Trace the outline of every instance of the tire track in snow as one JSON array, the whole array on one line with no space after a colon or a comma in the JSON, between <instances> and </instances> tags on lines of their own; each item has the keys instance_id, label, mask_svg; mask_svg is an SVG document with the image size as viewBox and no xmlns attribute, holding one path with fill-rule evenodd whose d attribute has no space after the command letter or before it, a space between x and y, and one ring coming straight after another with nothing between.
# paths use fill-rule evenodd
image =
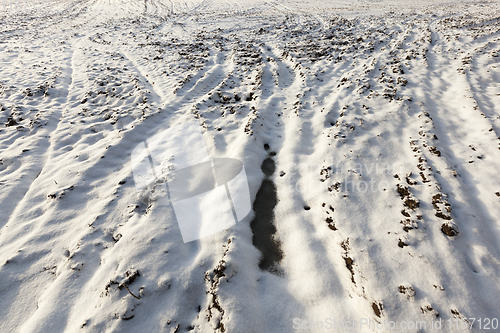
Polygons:
<instances>
[{"instance_id":1,"label":"tire track in snow","mask_svg":"<svg viewBox=\"0 0 500 333\"><path fill-rule=\"evenodd\" d=\"M34 151L33 153L38 154L41 158L39 170L34 180L30 182L29 186L25 191L23 196L13 210L12 213L7 215L6 224L12 223L11 220L14 221L20 218L16 215L25 213L29 210L26 206L32 198L28 196L34 194L30 192L38 190L37 186L39 186L36 181L40 175L44 176L44 170L47 163L51 158L54 153L53 146L57 136L56 134L69 100L70 91L73 83L73 71L74 53L72 50L69 57L68 71L68 75L64 77L61 83L63 87L67 86L66 94L63 98L60 97L56 103L56 107L52 106L51 109L55 111L50 114L48 122L39 135L41 140L46 141L46 144L40 144L43 151ZM31 201L28 205L34 205Z\"/></svg>"},{"instance_id":2,"label":"tire track in snow","mask_svg":"<svg viewBox=\"0 0 500 333\"><path fill-rule=\"evenodd\" d=\"M13 261L19 261L25 268L21 276L25 279L30 280L41 288L35 290L31 290L28 297L19 297L16 301L14 306L23 308L26 316L24 322L28 322L37 315L38 306L34 307L40 300L46 287L56 280L47 273L42 272L46 269L55 274L51 266L51 259L46 259L52 248L37 247L37 241L41 238L39 233L46 226L50 225L50 216L43 220L47 212L46 201L46 182L52 182L51 175L55 167L49 165L52 161L58 130L61 124L65 112L68 107L73 84L74 66L74 50L71 50L68 59L67 67L62 69L67 72L60 84L66 90L66 94L56 99L51 107L53 111L49 118L47 125L39 132L46 144L41 143L39 149L33 152L40 155L40 170L37 176L30 184L22 199L18 202L7 223L11 227L4 233L0 233L0 244L2 244L2 253ZM21 248L28 249L34 246L36 247L35 253L40 254L34 257L26 257L17 250ZM14 291L22 292L18 286L22 281L13 280L9 285L10 289ZM58 234L45 235L41 237L52 239L60 238ZM10 241L4 241L7 237ZM51 244L47 240L46 245Z\"/></svg>"},{"instance_id":3,"label":"tire track in snow","mask_svg":"<svg viewBox=\"0 0 500 333\"><path fill-rule=\"evenodd\" d=\"M428 112L432 126L431 129L437 136L435 140L428 138L421 150L428 150L427 145L435 145L439 153L438 157L427 154L426 160L430 165L430 169L438 191L442 191L448 195L453 220L457 223L461 236L455 240L453 244L447 242L446 237L440 230L436 231L434 247L435 251L433 255L440 257L438 261L447 267L439 273L445 278L455 274L462 276L463 281L457 284L469 284L470 288L461 291L463 299L481 292L482 288L473 289L470 280L475 279L474 286L484 283L465 267L466 261L460 261L459 265L450 262L450 258L460 259L464 256L474 257L471 252L461 253L455 252L464 242L468 248L472 248L486 238L492 245L495 231L488 227L492 223L482 223L486 221L493 221L492 215L484 205L484 199L480 199L480 193L486 193L484 184L473 177L472 169L476 163L470 164L466 156L468 147L472 142L478 145L477 138L483 140L488 126L486 122L474 108L474 101L469 98L471 87L464 76L456 72L459 62L449 58L439 51L441 38L431 25L432 42L429 43L429 51L427 55L428 66L422 79L422 86L416 87L412 96L417 96L416 102L421 101L423 109ZM470 229L483 230L480 237ZM440 78L433 74L438 70L442 72ZM456 176L451 174L450 170L457 170ZM494 257L499 258L497 247ZM495 260L490 261L493 268ZM431 221L436 220L435 216L431 217ZM483 295L484 299L488 299L488 295ZM489 311L487 307L480 310ZM430 201L422 198L422 202ZM425 122L420 127L425 128ZM489 274L495 274L493 269ZM494 141L493 134L490 140ZM440 221L439 226L445 221Z\"/></svg>"}]
</instances>

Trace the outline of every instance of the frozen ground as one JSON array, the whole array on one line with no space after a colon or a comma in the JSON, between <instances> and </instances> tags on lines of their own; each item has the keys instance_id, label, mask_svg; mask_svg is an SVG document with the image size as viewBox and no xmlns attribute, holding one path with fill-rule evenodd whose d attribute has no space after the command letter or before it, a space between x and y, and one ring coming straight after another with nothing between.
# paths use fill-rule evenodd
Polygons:
<instances>
[{"instance_id":1,"label":"frozen ground","mask_svg":"<svg viewBox=\"0 0 500 333\"><path fill-rule=\"evenodd\" d=\"M459 332L455 325L464 325L479 333L489 318L492 333L500 304L500 12L498 1L181 1L78 1L33 2L17 7L5 0L0 17L0 332L294 332L294 322L309 328L299 331L330 332L317 327L326 319L385 322L424 321L428 327L396 332ZM172 207L138 200L132 175L131 154L135 146L164 129L191 121L198 121L211 156L236 158L244 162L254 209L248 217L230 229L198 241L183 243ZM432 329L431 322L442 319L442 330ZM378 332L372 325L354 331Z\"/></svg>"}]
</instances>

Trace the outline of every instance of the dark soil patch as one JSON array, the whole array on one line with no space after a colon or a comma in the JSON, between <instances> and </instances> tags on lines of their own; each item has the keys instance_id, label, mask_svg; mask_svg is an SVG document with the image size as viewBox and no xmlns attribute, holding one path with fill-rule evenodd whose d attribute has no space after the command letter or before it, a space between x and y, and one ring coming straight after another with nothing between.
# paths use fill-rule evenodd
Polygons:
<instances>
[{"instance_id":1,"label":"dark soil patch","mask_svg":"<svg viewBox=\"0 0 500 333\"><path fill-rule=\"evenodd\" d=\"M7 122L5 124L6 128L7 127L18 125L18 124L15 119L11 118L13 117L8 117Z\"/></svg>"},{"instance_id":2,"label":"dark soil patch","mask_svg":"<svg viewBox=\"0 0 500 333\"><path fill-rule=\"evenodd\" d=\"M348 270L350 271L351 275L351 281L355 284L354 276L353 263L353 259L349 257L345 256L347 257L344 257L345 263Z\"/></svg>"},{"instance_id":3,"label":"dark soil patch","mask_svg":"<svg viewBox=\"0 0 500 333\"><path fill-rule=\"evenodd\" d=\"M453 219L450 217L452 216L446 215L442 212L441 211L437 211L435 214L435 216L445 220L449 220Z\"/></svg>"},{"instance_id":4,"label":"dark soil patch","mask_svg":"<svg viewBox=\"0 0 500 333\"><path fill-rule=\"evenodd\" d=\"M439 193L437 194L435 194L432 198L432 202L433 206L435 209L439 209L439 206L438 208L437 203L442 203L441 198L441 194Z\"/></svg>"},{"instance_id":5,"label":"dark soil patch","mask_svg":"<svg viewBox=\"0 0 500 333\"><path fill-rule=\"evenodd\" d=\"M372 304L372 308L376 316L380 318L382 314L382 308L383 310L382 304L376 303L378 302L373 302Z\"/></svg>"},{"instance_id":6,"label":"dark soil patch","mask_svg":"<svg viewBox=\"0 0 500 333\"><path fill-rule=\"evenodd\" d=\"M325 221L327 222L328 226L331 230L336 231L337 229L333 220L333 218L329 217L327 217Z\"/></svg>"},{"instance_id":7,"label":"dark soil patch","mask_svg":"<svg viewBox=\"0 0 500 333\"><path fill-rule=\"evenodd\" d=\"M277 273L275 267L283 259L283 253L280 247L280 242L274 236L277 230L274 224L274 214L273 210L277 203L277 190L273 181L266 177L263 181L257 193L255 200L253 204L253 208L255 215L250 225L252 230L253 236L252 240L253 244L261 253L261 258L259 264L259 268L263 270L267 270L273 273ZM261 168L266 176L272 175L275 170L275 165L272 159L268 158L262 162Z\"/></svg>"},{"instance_id":8,"label":"dark soil patch","mask_svg":"<svg viewBox=\"0 0 500 333\"><path fill-rule=\"evenodd\" d=\"M274 173L276 168L275 165L275 161L270 158L266 158L263 162L261 166L261 168L263 172L266 176L270 176Z\"/></svg>"},{"instance_id":9,"label":"dark soil patch","mask_svg":"<svg viewBox=\"0 0 500 333\"><path fill-rule=\"evenodd\" d=\"M400 239L399 238L398 246L401 248L405 248L403 247L407 246L409 245Z\"/></svg>"},{"instance_id":10,"label":"dark soil patch","mask_svg":"<svg viewBox=\"0 0 500 333\"><path fill-rule=\"evenodd\" d=\"M400 185L398 185L398 190L397 188L399 195L400 193L401 199L403 199L411 194L410 193L408 187Z\"/></svg>"},{"instance_id":11,"label":"dark soil patch","mask_svg":"<svg viewBox=\"0 0 500 333\"><path fill-rule=\"evenodd\" d=\"M405 294L406 296L411 297L415 296L416 293L415 292L414 288L412 286L408 286L400 285L399 287L399 291L401 294Z\"/></svg>"},{"instance_id":12,"label":"dark soil patch","mask_svg":"<svg viewBox=\"0 0 500 333\"><path fill-rule=\"evenodd\" d=\"M409 208L413 210L414 210L419 207L420 203L416 199L408 198L404 201L404 205Z\"/></svg>"},{"instance_id":13,"label":"dark soil patch","mask_svg":"<svg viewBox=\"0 0 500 333\"><path fill-rule=\"evenodd\" d=\"M432 146L430 148L429 146L429 151L434 154L438 156L438 157L441 156L441 153L436 147Z\"/></svg>"},{"instance_id":14,"label":"dark soil patch","mask_svg":"<svg viewBox=\"0 0 500 333\"><path fill-rule=\"evenodd\" d=\"M455 229L453 225L446 223L444 223L441 227L442 232L446 235L450 237L454 237L455 236L458 234L458 230Z\"/></svg>"}]
</instances>

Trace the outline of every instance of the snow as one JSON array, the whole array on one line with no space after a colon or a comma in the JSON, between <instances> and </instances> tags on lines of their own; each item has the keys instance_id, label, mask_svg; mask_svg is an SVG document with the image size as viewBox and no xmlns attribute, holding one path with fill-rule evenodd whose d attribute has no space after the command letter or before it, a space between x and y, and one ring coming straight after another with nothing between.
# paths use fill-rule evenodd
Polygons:
<instances>
[{"instance_id":1,"label":"snow","mask_svg":"<svg viewBox=\"0 0 500 333\"><path fill-rule=\"evenodd\" d=\"M0 296L0 332L348 332L349 328L320 328L328 320L373 323L356 329L361 332L381 332L374 323L426 322L426 328L394 329L399 332L457 332L460 324L479 332L500 319L500 94L500 7L498 1L435 0L415 1L295 1L198 0L190 1L57 0L0 3ZM175 202L168 194L176 195L174 178L189 175L190 194ZM182 229L199 218L197 228ZM218 187L208 182L211 169ZM431 326L441 320L442 329Z\"/></svg>"}]
</instances>

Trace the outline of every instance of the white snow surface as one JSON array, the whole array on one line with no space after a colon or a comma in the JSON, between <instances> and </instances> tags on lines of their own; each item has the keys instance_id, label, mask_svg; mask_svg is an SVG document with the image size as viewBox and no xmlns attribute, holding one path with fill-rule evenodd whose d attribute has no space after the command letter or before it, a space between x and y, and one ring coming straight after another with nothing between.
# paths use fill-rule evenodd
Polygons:
<instances>
[{"instance_id":1,"label":"white snow surface","mask_svg":"<svg viewBox=\"0 0 500 333\"><path fill-rule=\"evenodd\" d=\"M0 7L0 332L380 332L373 324L352 330L320 328L326 319L400 323L422 321L427 327L391 330L398 332L459 332L458 324L483 333L477 319L490 319L490 333L500 318L500 12L499 1L404 1L152 0L98 0L19 2L5 0ZM209 156L242 160L255 210L228 230L184 244L172 205L151 194L143 204L135 188L131 155L134 148L162 131L191 122L199 123ZM263 253L257 244L268 239L281 255L271 268L259 268ZM273 220L270 234L254 226L265 220L258 212L264 205ZM260 166L274 160L275 171L266 176ZM213 216L219 207L204 207L205 218ZM274 183L277 199L262 192ZM436 320L442 320L442 330L430 327Z\"/></svg>"}]
</instances>

